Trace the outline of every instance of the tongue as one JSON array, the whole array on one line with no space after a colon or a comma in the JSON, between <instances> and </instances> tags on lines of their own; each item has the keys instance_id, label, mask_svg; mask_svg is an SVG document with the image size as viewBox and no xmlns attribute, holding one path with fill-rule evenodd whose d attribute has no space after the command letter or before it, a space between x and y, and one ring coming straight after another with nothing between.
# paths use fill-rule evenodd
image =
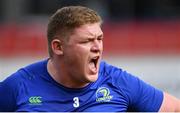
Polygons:
<instances>
[{"instance_id":1,"label":"tongue","mask_svg":"<svg viewBox=\"0 0 180 113\"><path fill-rule=\"evenodd\" d=\"M91 71L94 73L98 72L97 71L96 67L94 63L95 62L90 62L89 66Z\"/></svg>"}]
</instances>

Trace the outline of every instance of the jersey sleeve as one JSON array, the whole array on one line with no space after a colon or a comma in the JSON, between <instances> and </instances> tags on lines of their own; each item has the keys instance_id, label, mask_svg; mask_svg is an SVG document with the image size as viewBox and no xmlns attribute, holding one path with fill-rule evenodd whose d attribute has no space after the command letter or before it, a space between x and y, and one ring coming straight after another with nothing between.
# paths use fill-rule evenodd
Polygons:
<instances>
[{"instance_id":1,"label":"jersey sleeve","mask_svg":"<svg viewBox=\"0 0 180 113\"><path fill-rule=\"evenodd\" d=\"M5 81L0 82L0 112L11 112L15 111L16 107L16 101L17 87L17 83L18 85L17 81L15 77L18 73L16 72L17 73L13 74L4 80Z\"/></svg>"},{"instance_id":2,"label":"jersey sleeve","mask_svg":"<svg viewBox=\"0 0 180 113\"><path fill-rule=\"evenodd\" d=\"M119 82L119 87L126 93L124 93L127 97L129 101L129 103L128 110L130 111L151 112L155 112L159 111L160 108L163 100L163 92L148 84L143 81L137 77L130 74L125 71L122 71L120 75L119 74L119 79L118 84Z\"/></svg>"}]
</instances>

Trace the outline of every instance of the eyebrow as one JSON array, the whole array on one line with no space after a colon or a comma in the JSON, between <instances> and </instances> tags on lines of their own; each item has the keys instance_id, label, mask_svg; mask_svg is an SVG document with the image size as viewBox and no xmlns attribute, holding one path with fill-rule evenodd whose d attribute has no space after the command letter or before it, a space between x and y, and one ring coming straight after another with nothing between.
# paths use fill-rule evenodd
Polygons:
<instances>
[{"instance_id":1,"label":"eyebrow","mask_svg":"<svg viewBox=\"0 0 180 113\"><path fill-rule=\"evenodd\" d=\"M88 36L89 39L94 39L96 37L96 38L103 37L103 33L100 34L96 36L93 35L94 36Z\"/></svg>"},{"instance_id":2,"label":"eyebrow","mask_svg":"<svg viewBox=\"0 0 180 113\"><path fill-rule=\"evenodd\" d=\"M102 37L103 39L103 33L98 36L98 37Z\"/></svg>"}]
</instances>

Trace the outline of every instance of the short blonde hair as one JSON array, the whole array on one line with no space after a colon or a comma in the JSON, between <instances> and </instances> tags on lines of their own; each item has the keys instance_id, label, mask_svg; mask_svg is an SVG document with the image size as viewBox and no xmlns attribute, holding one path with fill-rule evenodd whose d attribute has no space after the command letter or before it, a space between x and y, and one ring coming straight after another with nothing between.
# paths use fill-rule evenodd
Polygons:
<instances>
[{"instance_id":1,"label":"short blonde hair","mask_svg":"<svg viewBox=\"0 0 180 113\"><path fill-rule=\"evenodd\" d=\"M54 14L50 17L47 30L47 36L48 44L49 54L51 58L52 56L51 41L56 37L53 37L57 34L64 38L68 38L69 34L76 28L81 26L81 25L97 23L98 22L102 23L102 19L101 18L98 14L98 13L91 9L86 7L80 6L68 6L57 10Z\"/></svg>"}]
</instances>

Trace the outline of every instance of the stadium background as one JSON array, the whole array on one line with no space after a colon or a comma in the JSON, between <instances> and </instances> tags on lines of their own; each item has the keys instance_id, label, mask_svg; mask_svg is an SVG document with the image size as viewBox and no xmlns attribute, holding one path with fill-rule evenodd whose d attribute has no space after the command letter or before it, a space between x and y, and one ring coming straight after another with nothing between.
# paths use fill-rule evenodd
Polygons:
<instances>
[{"instance_id":1,"label":"stadium background","mask_svg":"<svg viewBox=\"0 0 180 113\"><path fill-rule=\"evenodd\" d=\"M154 86L170 93L180 98L180 0L0 0L0 81L4 80L8 76L20 68L38 60L47 58L46 33L46 29L48 18L58 8L69 5L84 5L96 10L103 18L104 20L103 30L105 35L104 42L104 59L112 64L122 68L135 75Z\"/></svg>"}]
</instances>

